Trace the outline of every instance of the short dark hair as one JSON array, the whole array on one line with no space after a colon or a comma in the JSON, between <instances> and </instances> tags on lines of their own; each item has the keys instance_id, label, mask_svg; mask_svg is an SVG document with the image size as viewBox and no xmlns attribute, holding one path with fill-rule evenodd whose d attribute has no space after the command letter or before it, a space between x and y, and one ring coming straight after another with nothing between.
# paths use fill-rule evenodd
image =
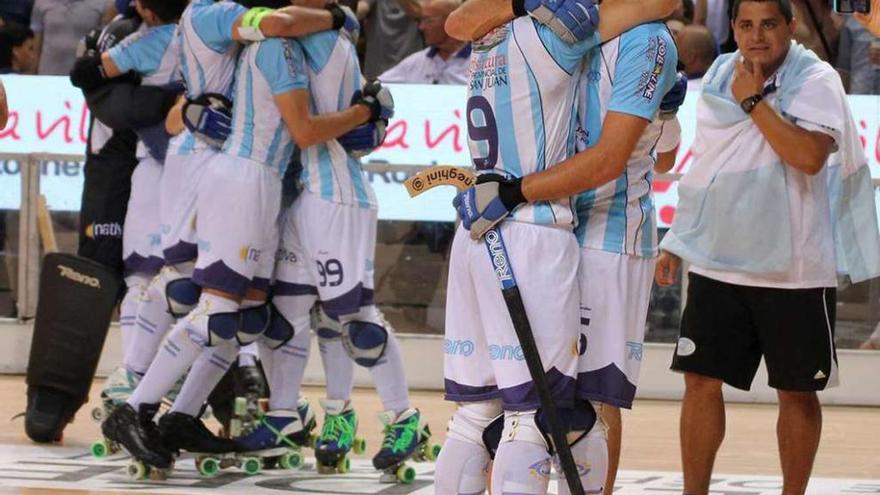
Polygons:
<instances>
[{"instance_id":1,"label":"short dark hair","mask_svg":"<svg viewBox=\"0 0 880 495\"><path fill-rule=\"evenodd\" d=\"M7 68L12 66L12 56L13 49L19 47L29 39L34 37L34 33L29 29L16 23L10 22L0 28L0 67Z\"/></svg>"},{"instance_id":2,"label":"short dark hair","mask_svg":"<svg viewBox=\"0 0 880 495\"><path fill-rule=\"evenodd\" d=\"M733 21L738 17L740 5L745 2L772 3L776 3L779 7L780 10L787 23L790 23L794 18L792 6L790 0L734 0L731 8L732 15L731 17Z\"/></svg>"},{"instance_id":3,"label":"short dark hair","mask_svg":"<svg viewBox=\"0 0 880 495\"><path fill-rule=\"evenodd\" d=\"M278 9L286 7L292 5L290 0L238 0L239 4L247 8L265 7L267 8Z\"/></svg>"},{"instance_id":4,"label":"short dark hair","mask_svg":"<svg viewBox=\"0 0 880 495\"><path fill-rule=\"evenodd\" d=\"M140 0L141 6L150 11L158 17L161 22L168 23L176 22L180 17L187 6L188 0Z\"/></svg>"}]
</instances>

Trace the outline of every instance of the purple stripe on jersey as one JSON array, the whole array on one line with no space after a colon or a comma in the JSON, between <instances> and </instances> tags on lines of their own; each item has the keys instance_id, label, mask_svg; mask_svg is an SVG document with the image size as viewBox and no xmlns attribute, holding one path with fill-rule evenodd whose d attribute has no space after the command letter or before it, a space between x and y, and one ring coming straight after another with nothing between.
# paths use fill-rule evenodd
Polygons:
<instances>
[{"instance_id":1,"label":"purple stripe on jersey","mask_svg":"<svg viewBox=\"0 0 880 495\"><path fill-rule=\"evenodd\" d=\"M496 399L499 395L499 391L495 385L481 386L472 386L461 384L449 379L445 379L445 400L459 402L475 402Z\"/></svg>"},{"instance_id":2,"label":"purple stripe on jersey","mask_svg":"<svg viewBox=\"0 0 880 495\"><path fill-rule=\"evenodd\" d=\"M273 295L278 296L290 296L313 295L318 295L317 287L309 285L290 283L277 280L276 281L273 287Z\"/></svg>"},{"instance_id":3,"label":"purple stripe on jersey","mask_svg":"<svg viewBox=\"0 0 880 495\"><path fill-rule=\"evenodd\" d=\"M365 288L362 283L358 283L353 289L338 297L328 300L322 302L322 306L326 313L331 317L337 319L342 316L360 312L361 307L372 305L374 302L374 293L373 289Z\"/></svg>"},{"instance_id":4,"label":"purple stripe on jersey","mask_svg":"<svg viewBox=\"0 0 880 495\"><path fill-rule=\"evenodd\" d=\"M192 281L203 288L217 290L233 294L240 297L244 296L251 284L250 279L240 274L227 266L221 261L217 261L204 268L194 270Z\"/></svg>"},{"instance_id":5,"label":"purple stripe on jersey","mask_svg":"<svg viewBox=\"0 0 880 495\"><path fill-rule=\"evenodd\" d=\"M198 249L197 244L186 242L181 240L174 245L163 250L163 255L167 265L173 265L183 263L197 259Z\"/></svg>"},{"instance_id":6,"label":"purple stripe on jersey","mask_svg":"<svg viewBox=\"0 0 880 495\"><path fill-rule=\"evenodd\" d=\"M133 273L157 273L165 264L164 259L154 256L144 257L134 252L133 254L124 259L124 270L126 275L129 275Z\"/></svg>"},{"instance_id":7,"label":"purple stripe on jersey","mask_svg":"<svg viewBox=\"0 0 880 495\"><path fill-rule=\"evenodd\" d=\"M533 382L529 381L516 386L499 389L504 411L526 411L538 409L541 403ZM554 403L561 408L572 407L575 396L576 382L574 378L563 374L554 367L546 372L546 377Z\"/></svg>"},{"instance_id":8,"label":"purple stripe on jersey","mask_svg":"<svg viewBox=\"0 0 880 495\"><path fill-rule=\"evenodd\" d=\"M636 386L630 382L624 373L615 364L610 364L604 368L579 374L577 380L577 396L582 399L598 401L622 408L631 409L636 391Z\"/></svg>"}]
</instances>

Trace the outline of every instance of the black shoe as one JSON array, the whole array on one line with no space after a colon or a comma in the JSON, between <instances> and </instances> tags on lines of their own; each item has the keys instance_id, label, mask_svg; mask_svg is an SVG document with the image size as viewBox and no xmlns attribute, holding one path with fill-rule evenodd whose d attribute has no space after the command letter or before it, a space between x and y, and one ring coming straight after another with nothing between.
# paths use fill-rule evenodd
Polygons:
<instances>
[{"instance_id":1,"label":"black shoe","mask_svg":"<svg viewBox=\"0 0 880 495\"><path fill-rule=\"evenodd\" d=\"M219 454L235 452L239 449L235 441L217 436L210 432L201 420L185 413L171 412L164 415L159 422L159 429L162 440L167 447L175 451L185 451L197 453L214 453Z\"/></svg>"},{"instance_id":2,"label":"black shoe","mask_svg":"<svg viewBox=\"0 0 880 495\"><path fill-rule=\"evenodd\" d=\"M158 404L142 404L137 414L132 406L126 403L120 406L110 414L101 427L103 435L108 439L121 445L136 459L140 460L149 466L160 469L168 469L172 466L173 460L172 454L162 443L157 426L152 420L158 410Z\"/></svg>"},{"instance_id":3,"label":"black shoe","mask_svg":"<svg viewBox=\"0 0 880 495\"><path fill-rule=\"evenodd\" d=\"M28 399L27 409L25 415L25 432L30 439L39 443L49 443L61 440L64 428L72 421L75 412L74 399L69 395L51 388L37 387L28 387L27 393Z\"/></svg>"}]
</instances>

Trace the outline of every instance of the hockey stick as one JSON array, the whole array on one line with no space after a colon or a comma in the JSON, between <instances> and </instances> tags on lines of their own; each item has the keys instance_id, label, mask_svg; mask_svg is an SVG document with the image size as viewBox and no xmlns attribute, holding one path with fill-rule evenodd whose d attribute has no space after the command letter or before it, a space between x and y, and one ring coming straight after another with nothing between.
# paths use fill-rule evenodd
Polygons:
<instances>
[{"instance_id":1,"label":"hockey stick","mask_svg":"<svg viewBox=\"0 0 880 495\"><path fill-rule=\"evenodd\" d=\"M567 438L567 433L564 429L551 394L542 362L500 229L497 225L485 234L484 241L497 278L501 287L501 291L523 353L524 358L538 394L550 430L552 442L559 457L561 467L571 495L584 495L584 489ZM405 184L411 197L415 197L428 190L443 185L454 185L460 192L475 184L475 176L470 169L442 166L430 168L408 179Z\"/></svg>"}]
</instances>

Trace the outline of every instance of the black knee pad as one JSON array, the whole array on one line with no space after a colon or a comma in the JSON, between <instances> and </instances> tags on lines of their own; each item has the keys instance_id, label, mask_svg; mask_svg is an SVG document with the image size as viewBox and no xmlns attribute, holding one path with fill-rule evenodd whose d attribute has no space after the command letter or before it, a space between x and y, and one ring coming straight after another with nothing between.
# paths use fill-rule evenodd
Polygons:
<instances>
[{"instance_id":1,"label":"black knee pad","mask_svg":"<svg viewBox=\"0 0 880 495\"><path fill-rule=\"evenodd\" d=\"M284 345L294 337L294 328L273 304L268 305L270 311L269 321L262 338L265 344L271 349L278 349Z\"/></svg>"},{"instance_id":2,"label":"black knee pad","mask_svg":"<svg viewBox=\"0 0 880 495\"><path fill-rule=\"evenodd\" d=\"M174 318L181 318L189 313L198 303L201 293L201 287L195 283L189 278L179 278L167 282L165 294L169 312Z\"/></svg>"},{"instance_id":3,"label":"black knee pad","mask_svg":"<svg viewBox=\"0 0 880 495\"><path fill-rule=\"evenodd\" d=\"M354 321L343 324L342 340L344 348L350 357L359 365L369 368L375 366L384 355L386 349L389 336L388 330L380 325L374 323L361 321Z\"/></svg>"},{"instance_id":4,"label":"black knee pad","mask_svg":"<svg viewBox=\"0 0 880 495\"><path fill-rule=\"evenodd\" d=\"M240 345L244 346L256 341L259 337L265 333L269 326L272 312L269 304L263 304L258 306L247 308L240 310L241 316L241 327L236 336Z\"/></svg>"}]
</instances>

